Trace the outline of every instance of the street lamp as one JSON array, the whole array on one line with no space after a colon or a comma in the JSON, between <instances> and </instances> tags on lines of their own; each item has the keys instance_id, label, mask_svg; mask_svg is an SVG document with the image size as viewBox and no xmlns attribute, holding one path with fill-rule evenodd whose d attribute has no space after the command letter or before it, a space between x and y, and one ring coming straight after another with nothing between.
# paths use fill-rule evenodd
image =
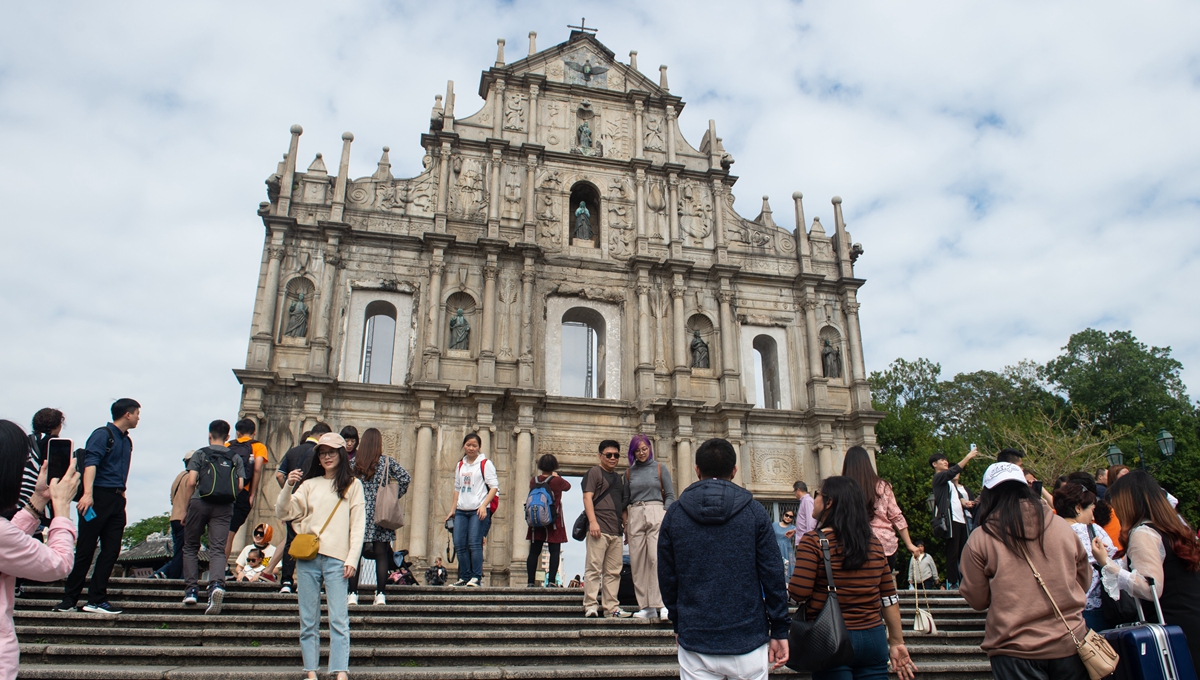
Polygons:
<instances>
[{"instance_id":1,"label":"street lamp","mask_svg":"<svg viewBox=\"0 0 1200 680\"><path fill-rule=\"evenodd\" d=\"M1123 465L1123 453L1115 443L1112 443L1108 448L1107 452L1105 454L1110 466Z\"/></svg>"},{"instance_id":2,"label":"street lamp","mask_svg":"<svg viewBox=\"0 0 1200 680\"><path fill-rule=\"evenodd\" d=\"M1171 458L1175 452L1175 443L1172 435L1164 429L1161 429L1156 440L1159 447L1160 451L1165 458Z\"/></svg>"}]
</instances>

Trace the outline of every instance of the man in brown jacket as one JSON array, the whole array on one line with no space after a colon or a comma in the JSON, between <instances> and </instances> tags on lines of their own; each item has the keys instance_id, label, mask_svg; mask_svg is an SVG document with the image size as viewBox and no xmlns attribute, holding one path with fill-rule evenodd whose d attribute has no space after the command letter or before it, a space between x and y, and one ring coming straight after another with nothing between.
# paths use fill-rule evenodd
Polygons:
<instances>
[{"instance_id":1,"label":"man in brown jacket","mask_svg":"<svg viewBox=\"0 0 1200 680\"><path fill-rule=\"evenodd\" d=\"M1087 670L1079 659L1067 627L1081 640L1087 631L1082 615L1091 581L1091 567L1082 544L1067 523L1052 512L1029 487L1020 468L1012 463L994 463L985 473L979 508L980 529L972 533L963 552L961 595L974 610L987 610L985 634L981 647L988 655L996 679L1051 678L1055 680L1088 680ZM1002 518L1023 518L1024 533L1033 540L1023 541L1006 533ZM1040 587L1025 557L1008 546L1020 546L1044 580L1050 596ZM1053 598L1066 622L1056 614L1049 597Z\"/></svg>"},{"instance_id":2,"label":"man in brown jacket","mask_svg":"<svg viewBox=\"0 0 1200 680\"><path fill-rule=\"evenodd\" d=\"M188 474L186 467L194 451L188 451L183 458L185 469L178 474L171 486L171 496L172 510L169 518L173 542L173 551L171 560L158 570L153 573L151 577L157 579L178 579L182 577L182 566L183 522L186 515L190 497L185 481Z\"/></svg>"}]
</instances>

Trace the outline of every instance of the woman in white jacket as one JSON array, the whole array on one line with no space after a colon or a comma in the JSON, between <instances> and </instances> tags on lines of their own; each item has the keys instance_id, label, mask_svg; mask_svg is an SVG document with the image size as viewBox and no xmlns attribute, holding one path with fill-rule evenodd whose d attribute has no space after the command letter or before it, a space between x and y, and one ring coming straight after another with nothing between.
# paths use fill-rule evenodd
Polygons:
<instances>
[{"instance_id":1,"label":"woman in white jacket","mask_svg":"<svg viewBox=\"0 0 1200 680\"><path fill-rule=\"evenodd\" d=\"M319 666L320 637L319 632L322 581L326 590L330 631L329 673L337 675L337 680L347 680L348 674L350 636L347 606L347 580L355 573L361 552L365 527L364 496L361 482L355 478L348 456L344 439L336 433L325 433L319 438L308 471L294 470L290 472L277 500L276 510L280 521L291 522L298 534L317 534L319 543L318 553L314 559L297 561L297 582L301 624L300 641L304 667L308 677L315 680Z\"/></svg>"}]
</instances>

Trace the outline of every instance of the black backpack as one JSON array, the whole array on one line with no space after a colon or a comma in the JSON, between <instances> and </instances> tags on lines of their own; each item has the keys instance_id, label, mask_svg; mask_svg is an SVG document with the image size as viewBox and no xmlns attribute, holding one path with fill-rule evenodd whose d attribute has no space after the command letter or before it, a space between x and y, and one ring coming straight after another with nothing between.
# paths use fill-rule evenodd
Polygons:
<instances>
[{"instance_id":1,"label":"black backpack","mask_svg":"<svg viewBox=\"0 0 1200 680\"><path fill-rule=\"evenodd\" d=\"M197 452L204 455L199 472L198 489L199 497L207 502L215 504L230 504L235 501L237 492L237 477L234 453L227 448L220 449L208 447Z\"/></svg>"},{"instance_id":2,"label":"black backpack","mask_svg":"<svg viewBox=\"0 0 1200 680\"><path fill-rule=\"evenodd\" d=\"M253 476L255 467L254 464L253 445L260 443L256 440L252 439L243 442L234 440L227 443L228 449L242 459L244 474L248 483Z\"/></svg>"}]
</instances>

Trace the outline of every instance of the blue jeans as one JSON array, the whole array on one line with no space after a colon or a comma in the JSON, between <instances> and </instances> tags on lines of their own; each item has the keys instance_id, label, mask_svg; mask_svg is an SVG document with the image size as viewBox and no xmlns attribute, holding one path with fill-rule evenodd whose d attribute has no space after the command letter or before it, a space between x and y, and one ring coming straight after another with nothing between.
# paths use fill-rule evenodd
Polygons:
<instances>
[{"instance_id":1,"label":"blue jeans","mask_svg":"<svg viewBox=\"0 0 1200 680\"><path fill-rule=\"evenodd\" d=\"M165 578L172 579L178 579L182 577L182 549L184 538L183 522L174 519L170 524L172 532L173 546L173 555L170 561L158 570L157 573L161 573Z\"/></svg>"},{"instance_id":2,"label":"blue jeans","mask_svg":"<svg viewBox=\"0 0 1200 680\"><path fill-rule=\"evenodd\" d=\"M854 652L852 665L835 667L831 669L812 673L812 680L887 680L889 655L885 625L880 625L867 630L849 630L849 636Z\"/></svg>"},{"instance_id":3,"label":"blue jeans","mask_svg":"<svg viewBox=\"0 0 1200 680\"><path fill-rule=\"evenodd\" d=\"M296 560L296 571L300 618L301 622L300 643L305 671L318 671L320 664L320 641L319 628L321 613L321 585L323 580L325 588L330 630L329 673L348 672L350 640L350 633L347 606L347 581L344 577L344 562L321 554L311 560Z\"/></svg>"},{"instance_id":4,"label":"blue jeans","mask_svg":"<svg viewBox=\"0 0 1200 680\"><path fill-rule=\"evenodd\" d=\"M482 580L483 574L483 539L490 529L491 517L489 512L486 520L479 520L476 510L466 511L456 509L454 524L454 545L459 563L459 580L468 580L475 578Z\"/></svg>"}]
</instances>

